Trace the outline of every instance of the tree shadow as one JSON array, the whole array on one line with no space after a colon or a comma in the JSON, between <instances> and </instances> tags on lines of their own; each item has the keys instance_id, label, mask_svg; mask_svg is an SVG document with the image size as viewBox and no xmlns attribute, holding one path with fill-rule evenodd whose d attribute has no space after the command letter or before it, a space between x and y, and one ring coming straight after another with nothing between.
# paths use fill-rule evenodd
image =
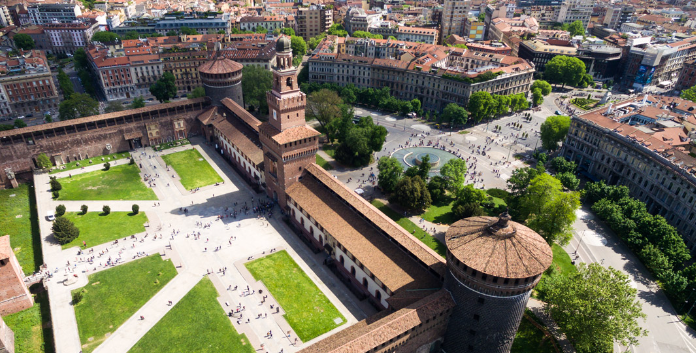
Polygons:
<instances>
[{"instance_id":1,"label":"tree shadow","mask_svg":"<svg viewBox=\"0 0 696 353\"><path fill-rule=\"evenodd\" d=\"M29 195L30 217L33 253L34 267L34 271L38 271L41 265L43 264L42 245L37 207L35 188L33 181L28 183L29 190L28 191Z\"/></svg>"}]
</instances>

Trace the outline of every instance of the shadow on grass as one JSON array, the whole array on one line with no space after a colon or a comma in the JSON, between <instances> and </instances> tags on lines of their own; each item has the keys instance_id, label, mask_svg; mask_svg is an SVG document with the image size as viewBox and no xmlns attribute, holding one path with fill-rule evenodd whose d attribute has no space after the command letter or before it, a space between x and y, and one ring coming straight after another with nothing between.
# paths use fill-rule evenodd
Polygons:
<instances>
[{"instance_id":1,"label":"shadow on grass","mask_svg":"<svg viewBox=\"0 0 696 353\"><path fill-rule=\"evenodd\" d=\"M32 242L34 263L35 265L34 271L38 271L43 262L40 231L38 218L37 205L35 195L34 182L28 182L29 190L29 195L31 227Z\"/></svg>"}]
</instances>

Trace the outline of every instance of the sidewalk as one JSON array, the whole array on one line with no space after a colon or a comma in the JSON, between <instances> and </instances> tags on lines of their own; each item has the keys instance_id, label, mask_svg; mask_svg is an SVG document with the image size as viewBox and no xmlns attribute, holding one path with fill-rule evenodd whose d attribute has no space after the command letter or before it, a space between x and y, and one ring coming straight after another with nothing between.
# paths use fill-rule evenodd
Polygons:
<instances>
[{"instance_id":1,"label":"sidewalk","mask_svg":"<svg viewBox=\"0 0 696 353\"><path fill-rule=\"evenodd\" d=\"M576 351L565 335L565 334L561 332L559 327L547 312L546 312L544 303L534 298L530 298L527 307L539 318L540 318L546 327L555 337L564 353L575 353Z\"/></svg>"}]
</instances>

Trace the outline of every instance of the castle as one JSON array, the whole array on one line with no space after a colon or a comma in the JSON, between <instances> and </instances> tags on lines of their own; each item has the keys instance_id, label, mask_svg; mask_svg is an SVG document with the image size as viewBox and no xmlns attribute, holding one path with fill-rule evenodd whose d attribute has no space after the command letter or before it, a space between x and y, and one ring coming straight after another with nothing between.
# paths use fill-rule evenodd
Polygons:
<instances>
[{"instance_id":1,"label":"castle","mask_svg":"<svg viewBox=\"0 0 696 353\"><path fill-rule=\"evenodd\" d=\"M305 348L300 352L509 352L531 291L553 259L551 249L541 237L529 228L509 220L509 216L468 218L454 223L446 234L447 258L440 256L314 162L320 134L305 123L306 95L300 91L289 38L281 37L276 43L272 90L267 93L269 115L266 122L261 122L245 110L241 101L241 65L215 53L212 59L201 66L201 79L208 97L7 131L0 132L0 184L9 186L32 170L38 153L47 153L56 165L109 152L122 151L188 136L203 135L257 192L263 191L279 205L288 221L313 251L327 253L327 264L359 299L368 301L381 312Z\"/></svg>"}]
</instances>

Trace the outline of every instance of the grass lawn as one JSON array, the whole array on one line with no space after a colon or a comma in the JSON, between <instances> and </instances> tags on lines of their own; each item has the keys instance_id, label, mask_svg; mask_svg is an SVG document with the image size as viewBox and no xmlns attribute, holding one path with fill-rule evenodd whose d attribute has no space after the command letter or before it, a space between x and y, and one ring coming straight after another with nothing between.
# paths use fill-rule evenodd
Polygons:
<instances>
[{"instance_id":1,"label":"grass lawn","mask_svg":"<svg viewBox=\"0 0 696 353\"><path fill-rule=\"evenodd\" d=\"M153 190L149 188L140 180L139 169L136 165L125 164L111 167L108 171L100 170L86 173L58 179L62 186L60 193L59 200L156 200L157 198Z\"/></svg>"},{"instance_id":2,"label":"grass lawn","mask_svg":"<svg viewBox=\"0 0 696 353\"><path fill-rule=\"evenodd\" d=\"M80 212L66 212L64 217L73 222L80 231L79 237L71 242L61 246L65 249L75 246L82 246L82 242L86 241L87 247L91 247L145 231L144 223L148 220L144 212L134 215L129 212L112 212L108 215L104 215L100 212L88 212L85 216Z\"/></svg>"},{"instance_id":3,"label":"grass lawn","mask_svg":"<svg viewBox=\"0 0 696 353\"><path fill-rule=\"evenodd\" d=\"M534 296L543 300L544 288L545 281L549 279L552 276L565 276L577 272L577 268L572 264L570 256L562 247L556 244L552 244L553 259L551 269L544 272L539 283L533 292Z\"/></svg>"},{"instance_id":4,"label":"grass lawn","mask_svg":"<svg viewBox=\"0 0 696 353\"><path fill-rule=\"evenodd\" d=\"M286 251L281 251L250 262L245 265L256 280L261 280L281 306L286 313L284 317L301 340L306 342L331 330L345 323L345 318L289 255ZM338 319L342 320L338 324L333 320Z\"/></svg>"},{"instance_id":5,"label":"grass lawn","mask_svg":"<svg viewBox=\"0 0 696 353\"><path fill-rule=\"evenodd\" d=\"M253 353L255 351L244 334L239 335L228 318L224 310L216 299L219 295L209 278L205 277L194 287L149 331L131 348L130 353L145 353L156 352L160 353L191 352L211 353L218 352Z\"/></svg>"},{"instance_id":6,"label":"grass lawn","mask_svg":"<svg viewBox=\"0 0 696 353\"><path fill-rule=\"evenodd\" d=\"M599 102L599 100L583 98L573 98L575 99L571 99L571 103L583 110L589 110L595 108Z\"/></svg>"},{"instance_id":7,"label":"grass lawn","mask_svg":"<svg viewBox=\"0 0 696 353\"><path fill-rule=\"evenodd\" d=\"M82 167L105 163L130 157L130 154L127 152L120 152L122 153L109 154L111 155L98 156L82 160L70 162L63 165L61 167L65 167L65 169L60 169L56 167L49 172L49 174L53 174L66 171L78 169ZM76 166L78 162L81 166ZM104 159L102 162L102 157Z\"/></svg>"},{"instance_id":8,"label":"grass lawn","mask_svg":"<svg viewBox=\"0 0 696 353\"><path fill-rule=\"evenodd\" d=\"M426 245L435 251L443 257L446 257L446 246L434 237L422 230L423 229L407 218L403 217L398 213L387 206L378 200L372 200L372 205L378 208L382 212L397 223L407 231L413 235Z\"/></svg>"},{"instance_id":9,"label":"grass lawn","mask_svg":"<svg viewBox=\"0 0 696 353\"><path fill-rule=\"evenodd\" d=\"M51 317L48 296L48 292L45 291L38 294L34 295L35 304L30 308L14 314L3 317L4 322L11 328L14 333L16 353L50 353L55 352L53 336L53 332L49 324L51 321Z\"/></svg>"},{"instance_id":10,"label":"grass lawn","mask_svg":"<svg viewBox=\"0 0 696 353\"><path fill-rule=\"evenodd\" d=\"M437 223L448 224L452 224L458 220L452 212L454 198L448 196L442 198L442 200L432 204L421 217L430 222Z\"/></svg>"},{"instance_id":11,"label":"grass lawn","mask_svg":"<svg viewBox=\"0 0 696 353\"><path fill-rule=\"evenodd\" d=\"M328 170L332 170L333 168L327 161L318 154L316 154L316 163L324 169L328 171Z\"/></svg>"},{"instance_id":12,"label":"grass lawn","mask_svg":"<svg viewBox=\"0 0 696 353\"><path fill-rule=\"evenodd\" d=\"M336 145L326 144L325 143L322 147L322 150L328 155L333 158L335 158L335 151Z\"/></svg>"},{"instance_id":13,"label":"grass lawn","mask_svg":"<svg viewBox=\"0 0 696 353\"><path fill-rule=\"evenodd\" d=\"M154 150L160 151L172 148L181 146L190 145L190 141L188 139L184 138L184 139L168 142L158 145L154 146Z\"/></svg>"},{"instance_id":14,"label":"grass lawn","mask_svg":"<svg viewBox=\"0 0 696 353\"><path fill-rule=\"evenodd\" d=\"M180 181L186 190L190 190L199 187L210 185L223 180L197 150L193 149L186 149L188 150L162 156L163 160L169 165L173 167L181 179Z\"/></svg>"},{"instance_id":15,"label":"grass lawn","mask_svg":"<svg viewBox=\"0 0 696 353\"><path fill-rule=\"evenodd\" d=\"M16 256L25 274L29 275L36 271L43 262L42 255L41 240L39 230L34 190L33 184L21 184L18 188L14 189L0 190L0 233L0 237L7 234L10 235L10 242Z\"/></svg>"},{"instance_id":16,"label":"grass lawn","mask_svg":"<svg viewBox=\"0 0 696 353\"><path fill-rule=\"evenodd\" d=\"M528 318L524 317L521 322L516 335L511 349L511 353L555 353L552 341L553 338L545 338L544 332L535 326Z\"/></svg>"},{"instance_id":17,"label":"grass lawn","mask_svg":"<svg viewBox=\"0 0 696 353\"><path fill-rule=\"evenodd\" d=\"M119 326L129 318L174 277L178 274L171 260L162 260L159 253L148 257L93 274L89 276L89 282L85 287L72 291L74 293L82 290L83 298L74 308L78 326L83 352L87 353L92 351L106 339L106 334L114 332Z\"/></svg>"}]
</instances>

